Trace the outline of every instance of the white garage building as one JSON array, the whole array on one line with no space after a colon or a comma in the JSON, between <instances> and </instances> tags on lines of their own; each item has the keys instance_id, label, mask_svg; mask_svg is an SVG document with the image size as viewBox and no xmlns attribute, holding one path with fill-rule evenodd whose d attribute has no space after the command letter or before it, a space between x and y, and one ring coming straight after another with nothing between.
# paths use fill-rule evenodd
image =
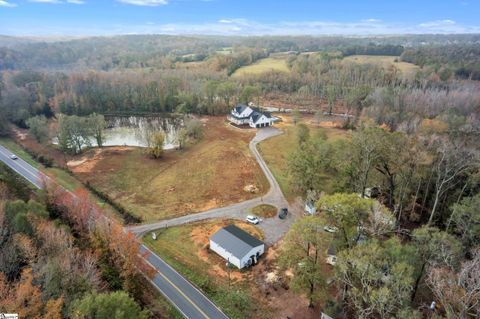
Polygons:
<instances>
[{"instance_id":1,"label":"white garage building","mask_svg":"<svg viewBox=\"0 0 480 319\"><path fill-rule=\"evenodd\" d=\"M265 246L263 242L234 225L229 225L219 230L210 237L210 249L221 256L230 263L241 269L256 264L259 258L265 252Z\"/></svg>"}]
</instances>

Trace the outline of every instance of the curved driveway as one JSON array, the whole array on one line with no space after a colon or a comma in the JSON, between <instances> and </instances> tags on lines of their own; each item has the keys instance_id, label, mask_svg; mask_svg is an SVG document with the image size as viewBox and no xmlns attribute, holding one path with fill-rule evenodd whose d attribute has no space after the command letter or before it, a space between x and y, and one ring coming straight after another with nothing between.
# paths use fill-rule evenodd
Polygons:
<instances>
[{"instance_id":1,"label":"curved driveway","mask_svg":"<svg viewBox=\"0 0 480 319\"><path fill-rule=\"evenodd\" d=\"M142 257L156 269L156 273L151 282L182 314L187 319L203 318L208 319L229 319L226 315L198 289L189 282L153 252L148 249L144 244L140 248L142 253L149 253ZM226 207L214 209L201 213L181 217L156 223L131 227L128 229L140 236L151 230L211 218L228 218L245 219L249 209L263 203L271 204L277 207L289 207L278 184L258 151L256 147L259 142L282 133L279 129L271 128L259 129L249 145L251 151L254 155L268 180L270 184L270 188L266 195ZM10 156L14 153L0 145L0 160L25 178L38 188L42 188L42 181L43 173L21 159L12 160ZM280 239L294 221L294 214L289 214L285 220L281 220L276 217L267 219L258 225L264 230L266 244L272 244Z\"/></svg>"},{"instance_id":2,"label":"curved driveway","mask_svg":"<svg viewBox=\"0 0 480 319\"><path fill-rule=\"evenodd\" d=\"M273 127L258 129L254 138L250 141L249 146L250 150L255 157L270 184L270 188L266 195L224 207L213 209L203 212L179 217L149 224L128 227L128 229L138 236L142 236L146 233L153 230L166 227L174 226L201 220L216 218L231 218L244 220L249 213L250 209L261 204L269 204L278 208L285 207L289 207L288 203L283 194L276 180L256 147L258 143L269 138L282 134L282 131ZM258 226L264 231L265 237L265 241L269 246L278 241L286 232L295 219L294 214L289 213L286 219L281 220L277 217L269 218L262 221Z\"/></svg>"}]
</instances>

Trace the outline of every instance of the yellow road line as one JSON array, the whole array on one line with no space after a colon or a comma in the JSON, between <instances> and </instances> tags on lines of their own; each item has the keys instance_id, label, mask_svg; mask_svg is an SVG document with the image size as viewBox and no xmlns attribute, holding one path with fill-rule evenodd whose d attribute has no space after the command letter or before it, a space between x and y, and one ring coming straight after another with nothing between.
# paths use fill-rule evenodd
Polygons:
<instances>
[{"instance_id":1,"label":"yellow road line","mask_svg":"<svg viewBox=\"0 0 480 319\"><path fill-rule=\"evenodd\" d=\"M205 314L191 299L187 296L170 280L161 272L152 264L145 258L144 258L156 271L159 274L169 283L187 300L203 315L206 319L210 319L210 317Z\"/></svg>"}]
</instances>

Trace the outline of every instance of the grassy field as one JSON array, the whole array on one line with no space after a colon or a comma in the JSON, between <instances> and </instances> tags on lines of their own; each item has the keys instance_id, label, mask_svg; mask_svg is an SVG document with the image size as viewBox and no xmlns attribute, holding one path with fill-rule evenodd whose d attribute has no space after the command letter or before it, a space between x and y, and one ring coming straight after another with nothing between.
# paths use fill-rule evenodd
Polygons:
<instances>
[{"instance_id":1,"label":"grassy field","mask_svg":"<svg viewBox=\"0 0 480 319\"><path fill-rule=\"evenodd\" d=\"M295 192L292 187L287 165L289 155L294 152L297 146L296 137L296 128L291 121L290 116L286 115L282 115L284 121L276 126L283 130L284 134L272 138L260 143L258 147L262 155L278 182L284 194L289 201L294 200L299 194ZM311 116L306 117L302 120L310 129L310 134L313 135L319 131L324 131L328 139L346 138L349 132L336 128L324 127L312 124ZM319 190L328 193L332 191L333 182L334 176L325 175L325 180L324 189Z\"/></svg>"},{"instance_id":2,"label":"grassy field","mask_svg":"<svg viewBox=\"0 0 480 319\"><path fill-rule=\"evenodd\" d=\"M418 66L414 64L400 61L400 57L392 56L379 56L357 55L353 55L344 58L343 61L347 63L372 64L381 66L386 69L393 66L399 70L406 77L411 78L415 76L416 72L420 70Z\"/></svg>"},{"instance_id":3,"label":"grassy field","mask_svg":"<svg viewBox=\"0 0 480 319\"><path fill-rule=\"evenodd\" d=\"M92 150L77 158L74 165L69 166L81 180L87 181L110 196L130 211L147 221L166 219L228 205L258 196L268 190L268 182L248 149L248 143L256 131L236 129L225 123L224 117L208 117L205 128L205 136L199 143L181 151L167 151L162 159L156 160L147 157L140 148L106 148L102 151ZM244 188L253 184L258 190L257 194L248 192Z\"/></svg>"},{"instance_id":4,"label":"grassy field","mask_svg":"<svg viewBox=\"0 0 480 319\"><path fill-rule=\"evenodd\" d=\"M168 228L156 231L158 240L153 240L149 232L143 239L144 243L173 267L201 289L232 318L249 318L255 309L244 310L241 305L232 304L230 293L241 293L248 298L249 284L245 278L249 276L248 272L230 269L230 276L231 280L229 285L229 274L224 259L208 249L208 239L212 234L225 225L232 223L245 230L258 238L262 239L263 235L258 227L240 221L218 220L210 220L205 222L201 222Z\"/></svg>"},{"instance_id":5,"label":"grassy field","mask_svg":"<svg viewBox=\"0 0 480 319\"><path fill-rule=\"evenodd\" d=\"M276 216L277 212L277 208L271 205L267 204L261 204L263 205L259 205L251 209L251 213L259 217L266 218L270 218Z\"/></svg>"},{"instance_id":6,"label":"grassy field","mask_svg":"<svg viewBox=\"0 0 480 319\"><path fill-rule=\"evenodd\" d=\"M234 77L240 77L245 75L254 74L259 74L271 71L290 72L290 71L286 63L286 59L282 57L276 58L269 57L267 58L261 59L254 63L250 65L241 67L235 71L232 75Z\"/></svg>"}]
</instances>

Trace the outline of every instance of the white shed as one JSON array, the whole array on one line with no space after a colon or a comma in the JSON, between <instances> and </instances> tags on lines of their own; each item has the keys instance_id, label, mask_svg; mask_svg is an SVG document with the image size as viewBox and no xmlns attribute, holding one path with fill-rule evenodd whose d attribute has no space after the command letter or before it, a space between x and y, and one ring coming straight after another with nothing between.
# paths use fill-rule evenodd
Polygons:
<instances>
[{"instance_id":1,"label":"white shed","mask_svg":"<svg viewBox=\"0 0 480 319\"><path fill-rule=\"evenodd\" d=\"M258 262L259 258L265 251L265 246L263 242L234 225L229 225L217 231L217 232L210 237L210 249L221 256L230 263L241 269L255 264Z\"/></svg>"}]
</instances>

